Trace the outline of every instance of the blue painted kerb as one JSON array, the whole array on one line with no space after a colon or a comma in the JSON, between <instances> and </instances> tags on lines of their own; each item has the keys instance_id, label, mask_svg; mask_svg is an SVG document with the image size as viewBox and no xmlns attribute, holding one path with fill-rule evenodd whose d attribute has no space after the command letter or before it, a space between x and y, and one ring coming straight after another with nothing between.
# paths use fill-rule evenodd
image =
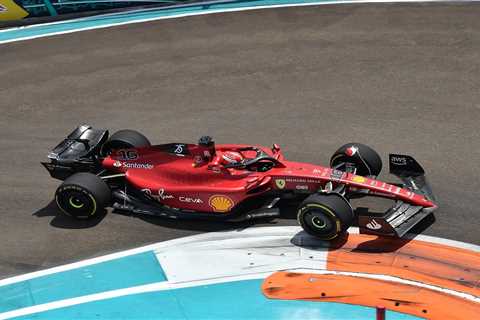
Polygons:
<instances>
[{"instance_id":1,"label":"blue painted kerb","mask_svg":"<svg viewBox=\"0 0 480 320\"><path fill-rule=\"evenodd\" d=\"M231 9L275 5L302 4L318 4L331 1L295 0L241 0L237 1L227 1L224 3L219 3L207 5L198 4L189 6L173 8L163 8L128 11L119 13L96 16L64 21L48 24L42 24L25 27L15 28L0 30L0 42L5 41L14 41L27 38L47 36L59 33L63 33L74 32L82 29L107 27L119 24L139 22L143 20L152 20L179 15L214 12Z\"/></svg>"},{"instance_id":2,"label":"blue painted kerb","mask_svg":"<svg viewBox=\"0 0 480 320\"><path fill-rule=\"evenodd\" d=\"M154 252L150 251L82 267L39 277L0 287L0 313L13 310L50 302L118 289L158 282L167 280Z\"/></svg>"}]
</instances>

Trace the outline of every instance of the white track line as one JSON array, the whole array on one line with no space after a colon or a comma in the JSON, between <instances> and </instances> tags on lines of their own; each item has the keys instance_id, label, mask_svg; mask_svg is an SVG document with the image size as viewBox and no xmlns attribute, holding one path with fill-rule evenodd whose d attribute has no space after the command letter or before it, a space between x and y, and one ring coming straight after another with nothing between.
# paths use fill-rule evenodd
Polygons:
<instances>
[{"instance_id":1,"label":"white track line","mask_svg":"<svg viewBox=\"0 0 480 320\"><path fill-rule=\"evenodd\" d=\"M236 234L241 234L242 237L254 236L258 236L260 230L255 229L272 229L270 230L263 230L264 233L269 231L275 234L284 234L290 227L265 227L263 228L250 228L245 230L241 229L225 232L213 232L184 237L148 245L124 251L114 253L102 256L84 260L43 270L37 271L0 280L0 286L3 286L44 276L75 269L99 263L113 260L145 252L160 250L172 246L178 246L185 243L196 242L215 241L218 239L224 239L227 233L229 237ZM297 230L301 232L301 228Z\"/></svg>"},{"instance_id":2,"label":"white track line","mask_svg":"<svg viewBox=\"0 0 480 320\"><path fill-rule=\"evenodd\" d=\"M144 13L154 11L167 11L171 9L176 9L184 7L193 7L196 5L191 3L189 4L185 4L171 5L169 6L152 8L127 10L122 12L117 12L84 17L58 21L52 22L41 23L8 28L4 29L0 29L0 33L9 31L29 29L39 27L55 25L74 22L79 22L87 20L91 20L99 18L103 18L111 16L118 16L137 13ZM196 4L198 6L220 4L225 4L234 3L235 0L230 1L226 0L214 0L212 1L208 1L200 2Z\"/></svg>"},{"instance_id":3,"label":"white track line","mask_svg":"<svg viewBox=\"0 0 480 320\"><path fill-rule=\"evenodd\" d=\"M99 263L113 260L137 254L156 250L156 249L172 245L178 245L187 242L194 241L197 237L201 238L206 234L201 234L195 236L180 238L159 243L155 243L150 245L145 246L124 251L122 251L94 258L83 260L77 262L56 267L38 271L0 280L0 286L3 286L40 277L83 267Z\"/></svg>"},{"instance_id":4,"label":"white track line","mask_svg":"<svg viewBox=\"0 0 480 320\"><path fill-rule=\"evenodd\" d=\"M176 289L218 284L222 283L258 279L263 279L274 273L268 272L266 273L257 273L248 275L224 277L220 278L176 283L160 282L127 288L108 291L74 298L56 301L15 310L3 313L0 313L0 320L23 316L86 303L138 294ZM470 301L476 303L480 303L480 297L457 291L423 283L392 276L382 275L377 275L365 273L346 272L298 268L300 269L278 270L282 271L323 275L336 275L356 277L386 281L401 284L427 289Z\"/></svg>"},{"instance_id":5,"label":"white track line","mask_svg":"<svg viewBox=\"0 0 480 320\"><path fill-rule=\"evenodd\" d=\"M84 31L107 28L117 26L155 21L193 16L233 12L247 11L274 8L296 7L328 5L345 4L358 4L381 3L439 3L478 2L479 0L342 0L338 1L324 1L308 3L285 4L257 6L237 8L223 9L208 9L203 11L179 14L175 15L155 17L129 21L123 22L113 23L102 25L48 33L32 36L20 38L5 40L0 41L0 44L29 40L46 37L57 35L67 34ZM60 23L67 23L71 21L67 20ZM7 29L2 31L14 30L12 29ZM55 22L54 24L58 24L61 22ZM21 27L15 29L21 29Z\"/></svg>"},{"instance_id":6,"label":"white track line","mask_svg":"<svg viewBox=\"0 0 480 320\"><path fill-rule=\"evenodd\" d=\"M0 286L3 286L57 273L87 266L150 251L156 251L173 246L194 242L216 241L230 237L255 237L259 235L279 235L292 236L302 231L301 227L295 226L285 226L283 227L257 227L240 230L224 232L215 232L202 234L175 239L128 250L102 256L56 267L12 277L0 280ZM475 251L480 253L480 246L476 245L452 240L422 235L409 235L412 239L435 243L463 249ZM359 234L359 228L350 228L348 233Z\"/></svg>"},{"instance_id":7,"label":"white track line","mask_svg":"<svg viewBox=\"0 0 480 320\"><path fill-rule=\"evenodd\" d=\"M433 285L426 284L421 282L405 279L398 277L387 275L365 273L355 272L348 272L336 271L308 269L303 269L299 270L296 270L296 272L303 273L308 273L324 275L338 275L355 277L366 278L385 281L414 286L427 289L449 295L464 299L476 303L480 303L480 297L470 294L462 292Z\"/></svg>"},{"instance_id":8,"label":"white track line","mask_svg":"<svg viewBox=\"0 0 480 320\"><path fill-rule=\"evenodd\" d=\"M51 302L10 311L0 314L0 320L15 317L101 300L142 293L190 287L251 279L263 279L277 270L321 274L331 274L369 278L405 284L432 290L467 300L476 303L480 303L480 297L454 290L387 275L379 275L363 273L331 271L316 267L322 264L309 264L313 261L301 261L297 264L285 263L284 258L279 258L278 263L271 261L267 269L260 272L251 269L249 274L241 264L237 264L239 270L248 273L240 275L233 269L225 275L206 274L196 279L187 280L177 277L178 281L173 281L174 277L170 280L146 285L114 290ZM238 242L247 244L257 239L276 239L281 243L285 243L286 239L290 239L302 231L301 227L261 227L225 232L216 232L176 239L112 254L46 270L36 272L7 279L0 281L0 285L6 285L64 271L149 251L164 252L182 250L187 254L189 249L195 251L200 249L220 246L222 242L233 243ZM480 252L480 248L477 246L450 240L426 236L410 236L417 240L431 242ZM358 228L352 228L348 231L353 234L358 233ZM289 242L286 246L295 246ZM238 248L248 249L241 245ZM207 243L212 242L212 247Z\"/></svg>"},{"instance_id":9,"label":"white track line","mask_svg":"<svg viewBox=\"0 0 480 320\"><path fill-rule=\"evenodd\" d=\"M81 304L131 295L175 289L192 287L211 284L256 279L262 279L270 275L272 273L256 273L258 274L246 275L238 277L226 277L226 278L184 283L173 284L165 281L122 289L108 291L79 297L56 301L24 308L6 312L0 314L0 320L1 320L38 313Z\"/></svg>"}]
</instances>

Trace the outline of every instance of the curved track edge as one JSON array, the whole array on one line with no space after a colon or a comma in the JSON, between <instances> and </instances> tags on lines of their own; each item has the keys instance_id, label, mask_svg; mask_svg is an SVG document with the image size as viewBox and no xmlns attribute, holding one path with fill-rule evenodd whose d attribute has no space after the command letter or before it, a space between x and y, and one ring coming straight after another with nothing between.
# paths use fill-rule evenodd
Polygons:
<instances>
[{"instance_id":1,"label":"curved track edge","mask_svg":"<svg viewBox=\"0 0 480 320\"><path fill-rule=\"evenodd\" d=\"M333 243L320 241L307 235L298 227L259 227L225 232L216 232L176 239L11 278L0 280L0 292L7 302L0 308L0 320L36 314L39 318L66 315L73 310L88 318L88 312L77 308L93 309L102 318L111 317L111 304L123 299L139 299L142 295L183 289L202 290L220 285L233 286L255 280L255 287L261 287L263 292L254 303L265 306L273 301L280 303L293 300L297 303L334 303L331 316L344 312L345 305L358 308L349 311L353 315L374 310L373 306L383 303L390 312L391 319L403 319L406 314L416 318L424 316L458 318L480 311L480 303L480 256L480 246L422 235L401 239L392 239L358 234L358 229L350 228L348 236ZM214 310L211 314L213 318L224 318L229 311ZM446 303L458 306L456 314L441 306ZM193 302L189 300L182 303L196 310L190 312L200 312ZM163 298L149 302L154 305L166 303ZM55 288L73 287L68 294ZM357 293L367 285L374 289ZM304 305L297 305L304 310L314 310ZM325 286L334 282L336 286Z\"/></svg>"},{"instance_id":2,"label":"curved track edge","mask_svg":"<svg viewBox=\"0 0 480 320\"><path fill-rule=\"evenodd\" d=\"M307 0L252 0L248 1L219 2L213 1L191 5L184 5L172 6L167 8L135 10L119 13L114 13L82 18L11 28L0 30L0 44L15 42L78 32L146 22L202 15L233 12L278 8L348 4L391 3L467 3L476 2L479 0L327 0L323 1Z\"/></svg>"}]
</instances>

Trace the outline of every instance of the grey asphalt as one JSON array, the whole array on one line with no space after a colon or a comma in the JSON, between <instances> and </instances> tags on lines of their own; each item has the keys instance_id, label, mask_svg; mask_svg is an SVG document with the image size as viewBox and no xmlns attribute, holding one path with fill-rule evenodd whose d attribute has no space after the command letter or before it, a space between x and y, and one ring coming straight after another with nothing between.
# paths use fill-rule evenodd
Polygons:
<instances>
[{"instance_id":1,"label":"grey asphalt","mask_svg":"<svg viewBox=\"0 0 480 320\"><path fill-rule=\"evenodd\" d=\"M60 216L51 199L58 184L38 163L45 160L47 152L78 124L87 123L114 131L123 128L138 129L157 143L177 141L194 142L203 134L212 135L218 143L281 144L288 159L326 164L332 152L343 143L353 141L368 143L382 154L385 163L388 152L412 153L425 167L440 205L436 223L426 230L426 234L480 244L479 176L480 150L480 4L377 5L369 4L273 9L202 16L129 25L10 44L0 45L0 146L2 154L0 164L0 278L133 247L211 230L221 230L232 226L202 222L185 224L174 221L109 214L101 221L79 224ZM294 219L279 219L278 225L295 225Z\"/></svg>"}]
</instances>

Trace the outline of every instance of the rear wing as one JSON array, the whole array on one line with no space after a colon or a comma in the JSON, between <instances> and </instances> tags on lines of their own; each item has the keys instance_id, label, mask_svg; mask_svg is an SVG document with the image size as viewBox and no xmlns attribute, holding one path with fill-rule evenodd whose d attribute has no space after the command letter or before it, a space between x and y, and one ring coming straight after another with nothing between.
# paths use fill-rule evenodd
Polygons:
<instances>
[{"instance_id":1,"label":"rear wing","mask_svg":"<svg viewBox=\"0 0 480 320\"><path fill-rule=\"evenodd\" d=\"M428 208L417 206L398 200L393 207L389 209L381 216L374 216L367 214L360 214L358 223L361 233L401 237L411 230L423 220L432 214L436 207ZM407 155L394 154L390 154L389 159L390 173L398 177L402 182L404 187L415 193L423 195L429 200L434 202L435 198L425 176L425 172L421 165L412 157Z\"/></svg>"},{"instance_id":2,"label":"rear wing","mask_svg":"<svg viewBox=\"0 0 480 320\"><path fill-rule=\"evenodd\" d=\"M64 139L48 154L48 158L52 160L75 160L79 158L87 158L93 154L98 153L101 147L108 137L108 130L99 129L95 129L88 125L81 125L75 129Z\"/></svg>"},{"instance_id":3,"label":"rear wing","mask_svg":"<svg viewBox=\"0 0 480 320\"><path fill-rule=\"evenodd\" d=\"M49 172L52 177L58 179L63 180L74 173L85 171L89 172L96 170L98 166L97 161L97 156L102 146L108 138L108 130L99 129L95 129L88 125L82 125L75 129L54 148L49 152L48 157L51 162L42 162L42 164Z\"/></svg>"}]
</instances>

